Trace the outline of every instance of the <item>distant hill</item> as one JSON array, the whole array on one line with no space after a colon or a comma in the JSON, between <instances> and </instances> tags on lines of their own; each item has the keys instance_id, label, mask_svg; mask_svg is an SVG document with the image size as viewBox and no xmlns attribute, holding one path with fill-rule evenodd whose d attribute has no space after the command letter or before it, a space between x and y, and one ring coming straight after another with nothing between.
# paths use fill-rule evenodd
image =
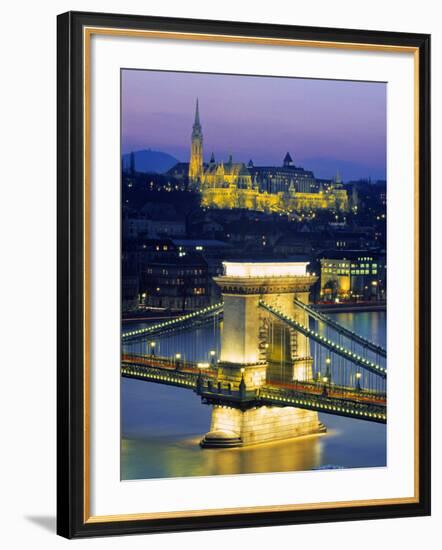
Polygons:
<instances>
[{"instance_id":1,"label":"distant hill","mask_svg":"<svg viewBox=\"0 0 442 550\"><path fill-rule=\"evenodd\" d=\"M365 165L355 162L329 158L304 158L298 163L305 168L313 171L315 176L319 178L333 178L338 171L343 181L357 180L371 177L372 180L385 179L385 171L381 169Z\"/></svg>"},{"instance_id":2,"label":"distant hill","mask_svg":"<svg viewBox=\"0 0 442 550\"><path fill-rule=\"evenodd\" d=\"M161 174L167 171L179 161L174 157L166 153L149 149L147 150L142 150L134 152L135 168L136 172L155 173ZM125 168L129 167L130 159L130 154L125 154L123 157L123 167Z\"/></svg>"}]
</instances>

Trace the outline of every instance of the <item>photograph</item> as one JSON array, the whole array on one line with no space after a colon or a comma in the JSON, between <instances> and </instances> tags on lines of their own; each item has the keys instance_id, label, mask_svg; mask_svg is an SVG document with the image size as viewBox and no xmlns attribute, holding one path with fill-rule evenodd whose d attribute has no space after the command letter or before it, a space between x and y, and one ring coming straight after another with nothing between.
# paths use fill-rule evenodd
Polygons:
<instances>
[{"instance_id":1,"label":"photograph","mask_svg":"<svg viewBox=\"0 0 442 550\"><path fill-rule=\"evenodd\" d=\"M79 550L95 542L110 549L272 550L275 545L327 550L434 549L441 525L442 399L437 398L442 368L431 368L441 324L442 294L437 291L437 275L442 273L442 253L436 253L442 231L442 154L442 126L435 124L442 95L442 27L436 4L425 0L407 10L384 0L372 0L364 9L349 0L302 2L213 2L166 0L155 2L88 1L34 2L4 3L2 114L5 195L1 218L5 246L1 304L6 332L2 391L2 539L4 549L65 550L72 539ZM24 297L33 309L31 330L25 324ZM32 351L23 361L20 350Z\"/></svg>"},{"instance_id":2,"label":"photograph","mask_svg":"<svg viewBox=\"0 0 442 550\"><path fill-rule=\"evenodd\" d=\"M254 527L422 516L430 514L430 34L390 30L319 25L314 16L307 26L274 23L108 13L66 12L58 16L57 42L57 366L57 533L66 538Z\"/></svg>"},{"instance_id":3,"label":"photograph","mask_svg":"<svg viewBox=\"0 0 442 550\"><path fill-rule=\"evenodd\" d=\"M120 72L121 224L121 293L120 480L133 480L387 467L387 186L387 82L122 68Z\"/></svg>"}]
</instances>

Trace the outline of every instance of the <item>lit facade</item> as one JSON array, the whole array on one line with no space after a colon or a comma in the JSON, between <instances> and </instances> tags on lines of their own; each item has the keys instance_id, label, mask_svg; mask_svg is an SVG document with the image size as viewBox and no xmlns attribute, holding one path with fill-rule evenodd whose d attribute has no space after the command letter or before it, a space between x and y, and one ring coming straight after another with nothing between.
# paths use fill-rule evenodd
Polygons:
<instances>
[{"instance_id":1,"label":"lit facade","mask_svg":"<svg viewBox=\"0 0 442 550\"><path fill-rule=\"evenodd\" d=\"M320 295L321 301L336 301L385 299L385 261L380 256L364 252L355 253L349 252L339 258L324 258L320 260L321 270L320 285Z\"/></svg>"},{"instance_id":2,"label":"lit facade","mask_svg":"<svg viewBox=\"0 0 442 550\"><path fill-rule=\"evenodd\" d=\"M242 162L233 162L232 156L225 162L216 162L213 152L209 164L203 164L203 135L200 120L198 99L192 133L188 175L190 188L201 193L202 206L208 208L235 209L248 209L257 211L286 213L326 209L336 211L347 212L349 208L347 192L340 182L334 182L326 187L316 184L313 173L295 166L288 152L281 167L254 167L252 160L247 165Z\"/></svg>"},{"instance_id":3,"label":"lit facade","mask_svg":"<svg viewBox=\"0 0 442 550\"><path fill-rule=\"evenodd\" d=\"M172 311L186 311L197 310L209 305L210 299L208 288L209 280L207 262L198 254L186 253L179 250L170 240L165 239L161 241L152 241L151 250L146 249L144 254L145 260L141 269L140 293L142 305L151 308Z\"/></svg>"}]
</instances>

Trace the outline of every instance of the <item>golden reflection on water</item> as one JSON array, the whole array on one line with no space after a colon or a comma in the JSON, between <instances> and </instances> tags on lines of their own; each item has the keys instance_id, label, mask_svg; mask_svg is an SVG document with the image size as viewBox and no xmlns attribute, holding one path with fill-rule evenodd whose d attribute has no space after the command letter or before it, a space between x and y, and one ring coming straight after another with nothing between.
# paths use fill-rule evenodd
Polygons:
<instances>
[{"instance_id":1,"label":"golden reflection on water","mask_svg":"<svg viewBox=\"0 0 442 550\"><path fill-rule=\"evenodd\" d=\"M175 477L246 474L311 470L320 466L322 450L321 439L325 435L312 435L294 439L241 448L225 449L200 449L199 444L200 437L193 437L169 442L165 439L142 441L144 440L122 439L122 458L126 455L136 456L137 460L122 472L122 479L139 479L144 476L139 471L145 469L151 472L150 478L161 477Z\"/></svg>"}]
</instances>

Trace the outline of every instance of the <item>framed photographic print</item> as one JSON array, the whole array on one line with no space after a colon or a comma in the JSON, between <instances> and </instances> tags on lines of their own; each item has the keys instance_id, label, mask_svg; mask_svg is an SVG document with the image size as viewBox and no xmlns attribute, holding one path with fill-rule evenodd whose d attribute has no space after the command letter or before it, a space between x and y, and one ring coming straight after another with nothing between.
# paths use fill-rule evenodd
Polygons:
<instances>
[{"instance_id":1,"label":"framed photographic print","mask_svg":"<svg viewBox=\"0 0 442 550\"><path fill-rule=\"evenodd\" d=\"M91 536L426 515L430 514L430 39L429 35L71 12L58 17L58 534L69 538Z\"/></svg>"}]
</instances>

